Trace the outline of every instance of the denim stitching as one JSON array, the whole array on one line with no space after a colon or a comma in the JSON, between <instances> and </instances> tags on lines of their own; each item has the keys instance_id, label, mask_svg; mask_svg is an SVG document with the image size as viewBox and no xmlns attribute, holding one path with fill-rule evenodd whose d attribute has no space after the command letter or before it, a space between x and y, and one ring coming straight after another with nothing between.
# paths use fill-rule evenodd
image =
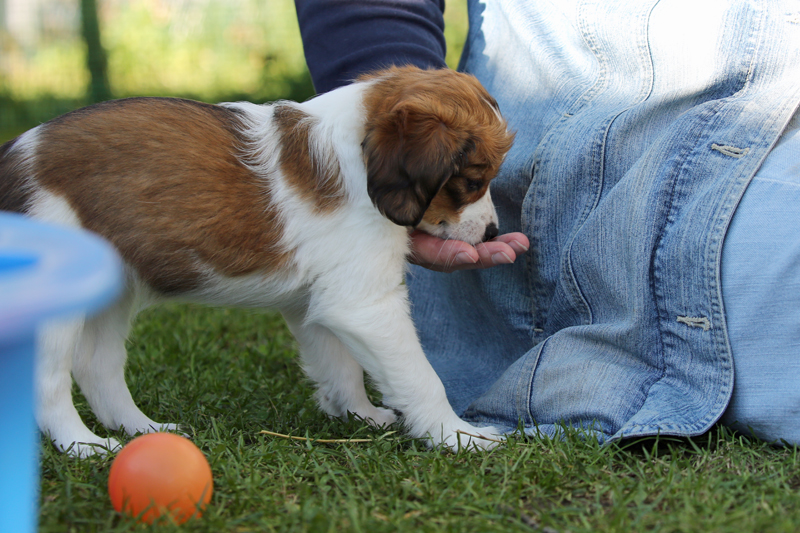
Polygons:
<instances>
[{"instance_id":1,"label":"denim stitching","mask_svg":"<svg viewBox=\"0 0 800 533\"><path fill-rule=\"evenodd\" d=\"M710 146L712 150L716 150L724 155L735 158L743 158L750 152L750 148L739 148L734 146L726 145L721 145L714 143Z\"/></svg>"},{"instance_id":2,"label":"denim stitching","mask_svg":"<svg viewBox=\"0 0 800 533\"><path fill-rule=\"evenodd\" d=\"M712 326L711 321L706 317L697 317L681 316L677 316L677 322L681 323L693 328L700 328L704 331L708 331Z\"/></svg>"}]
</instances>

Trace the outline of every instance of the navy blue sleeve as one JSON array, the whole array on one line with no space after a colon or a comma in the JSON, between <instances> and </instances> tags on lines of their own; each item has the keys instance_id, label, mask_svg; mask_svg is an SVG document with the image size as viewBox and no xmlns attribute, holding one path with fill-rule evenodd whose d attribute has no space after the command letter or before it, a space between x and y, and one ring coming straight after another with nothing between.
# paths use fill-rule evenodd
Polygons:
<instances>
[{"instance_id":1,"label":"navy blue sleeve","mask_svg":"<svg viewBox=\"0 0 800 533\"><path fill-rule=\"evenodd\" d=\"M443 18L444 0L296 0L295 4L307 63L317 92L322 93L348 83L365 72L393 65L413 65L425 68L440 68L445 66L446 49Z\"/></svg>"}]
</instances>

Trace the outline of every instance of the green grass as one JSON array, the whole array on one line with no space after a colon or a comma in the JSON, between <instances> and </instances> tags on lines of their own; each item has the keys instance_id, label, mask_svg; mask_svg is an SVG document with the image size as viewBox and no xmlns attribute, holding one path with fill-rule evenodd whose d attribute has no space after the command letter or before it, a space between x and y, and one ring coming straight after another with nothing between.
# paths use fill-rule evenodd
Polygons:
<instances>
[{"instance_id":1,"label":"green grass","mask_svg":"<svg viewBox=\"0 0 800 533\"><path fill-rule=\"evenodd\" d=\"M409 531L544 532L793 532L800 529L800 461L797 448L776 448L717 429L698 439L647 439L602 447L569 431L559 440L514 439L492 452L459 455L427 450L422 442L408 439L399 432L370 429L355 421L329 420L317 410L297 362L295 344L278 315L171 305L142 314L131 341L128 380L133 395L145 413L159 421L180 423L207 456L214 474L215 494L203 518L178 527L167 523L146 528L114 512L105 489L112 457L78 461L56 452L49 443L42 441L40 531L58 533L149 531L246 532ZM213 101L232 99L231 92L263 100L308 92L307 73L302 71L298 36L289 38L277 31L244 31L241 19L236 21L241 49L235 49L215 24L229 23L229 18L207 17L195 42L189 42L166 21L139 7L127 7L134 12L109 23L107 36L114 86L119 94L188 94ZM58 43L27 62L19 86L0 87L0 136L5 140L35 124L77 106L85 84L79 47ZM462 1L448 2L449 64L456 65L466 27ZM313 438L374 438L370 444L310 444L258 434L262 429ZM79 411L95 432L104 435L80 395L76 394ZM282 18L267 21L288 31L289 2L280 1ZM253 62L232 78L225 66ZM206 55L209 32L222 40ZM194 78L184 71L199 64L207 69ZM247 1L246 6L261 9L263 2ZM274 89L271 80L290 80Z\"/></svg>"},{"instance_id":2,"label":"green grass","mask_svg":"<svg viewBox=\"0 0 800 533\"><path fill-rule=\"evenodd\" d=\"M210 461L216 490L204 517L179 527L168 523L146 527L114 512L105 489L112 458L70 459L43 441L40 523L42 532L144 531L261 532L277 531L308 532L454 531L687 532L797 531L800 527L800 458L797 448L775 448L718 428L698 439L647 439L602 447L568 430L559 440L513 439L492 453L456 454L426 450L423 443L389 431L366 428L356 421L329 420L316 409L296 359L296 348L279 315L172 305L142 314L130 343L129 385L143 411L158 421L180 422ZM262 429L316 438L374 438L373 443L316 444L260 435ZM75 401L90 426L97 423L78 394ZM101 427L93 427L101 436L108 433Z\"/></svg>"}]
</instances>

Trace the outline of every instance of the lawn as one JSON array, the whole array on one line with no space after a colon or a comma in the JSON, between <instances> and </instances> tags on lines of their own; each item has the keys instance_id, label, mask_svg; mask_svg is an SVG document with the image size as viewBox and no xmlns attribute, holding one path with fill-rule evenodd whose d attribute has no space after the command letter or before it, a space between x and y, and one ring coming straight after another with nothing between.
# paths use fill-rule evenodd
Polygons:
<instances>
[{"instance_id":1,"label":"lawn","mask_svg":"<svg viewBox=\"0 0 800 533\"><path fill-rule=\"evenodd\" d=\"M210 461L215 483L214 497L203 518L178 527L168 523L144 527L114 512L105 489L112 458L73 459L56 452L48 442L42 441L40 531L58 533L149 531L246 532L408 531L671 532L792 532L800 530L800 461L797 448L777 448L717 428L699 439L651 439L601 446L569 430L557 440L513 438L493 452L461 454L427 450L423 442L408 439L396 427L376 431L356 421L329 420L316 409L297 361L295 344L279 315L172 305L141 314L131 339L128 383L143 412L159 421L180 423ZM258 101L287 97L305 98L310 89L290 0L237 0L234 10L226 0L172 3L185 11L158 10L159 2L110 2L104 14L105 44L110 54L111 86L117 96L152 94L186 96L211 101L241 98ZM81 42L58 36L29 51L4 48L6 70L0 80L0 140L6 140L32 126L82 104L87 80ZM448 1L448 64L455 66L466 29L462 0ZM328 444L298 441L260 434L262 430L320 439L372 438L372 442ZM109 434L96 423L80 395L75 393L80 412L98 434Z\"/></svg>"},{"instance_id":2,"label":"lawn","mask_svg":"<svg viewBox=\"0 0 800 533\"><path fill-rule=\"evenodd\" d=\"M236 532L418 531L663 532L794 532L800 528L800 459L797 448L772 447L717 428L699 439L651 439L601 446L569 430L558 440L511 438L507 444L491 452L463 454L427 450L423 442L409 439L395 428L369 429L357 421L329 420L316 409L297 361L296 346L278 314L172 305L141 314L130 342L128 383L142 410L158 421L179 422L208 458L214 475L215 493L205 515L180 527L167 523L144 527L114 512L105 489L112 458L70 459L43 441L40 523L41 532L169 531ZM315 438L373 438L373 442L326 444L297 441L260 434L262 430ZM95 424L82 397L75 395L84 419ZM108 433L101 427L94 428L101 436Z\"/></svg>"}]
</instances>

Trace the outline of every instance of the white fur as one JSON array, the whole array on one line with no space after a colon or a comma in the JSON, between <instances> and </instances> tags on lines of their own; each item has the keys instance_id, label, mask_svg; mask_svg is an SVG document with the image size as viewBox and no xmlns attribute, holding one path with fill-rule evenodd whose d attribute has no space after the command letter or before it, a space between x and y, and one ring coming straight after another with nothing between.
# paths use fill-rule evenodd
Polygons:
<instances>
[{"instance_id":1,"label":"white fur","mask_svg":"<svg viewBox=\"0 0 800 533\"><path fill-rule=\"evenodd\" d=\"M422 351L412 322L403 280L409 244L407 230L382 217L368 196L361 144L364 134L364 111L360 102L366 83L359 83L324 95L297 106L313 117L312 157L337 162L345 191L345 204L332 212L316 213L313 207L293 193L281 175L274 146L279 138L272 125L272 107L241 103L223 104L245 113L253 145L249 164L264 180L264 187L279 210L283 226L282 247L293 252L293 264L276 275L253 274L231 279L207 269L212 281L182 298L214 305L279 308L300 345L304 369L318 387L317 398L322 409L331 416L343 417L351 413L382 426L396 421L395 410L401 412L410 434L453 448L470 444L490 449L496 442L458 434L488 435L499 433L493 428L477 428L459 419L450 407L442 384ZM124 428L128 434L175 429L176 425L153 422L136 407L124 381L125 343L133 316L158 298L131 271L125 296L111 308L91 319L80 317L46 327L42 335L37 377L39 426L58 447L81 457L120 446L117 441L96 436L83 424L71 402L71 372L102 424L112 429ZM460 224L444 236L479 243L487 225L497 219L488 192L481 201L463 210ZM64 200L40 189L36 194L29 213L39 219L79 226L78 217ZM364 389L364 370L382 393L388 409L371 405ZM24 149L31 155L35 152L34 134Z\"/></svg>"},{"instance_id":2,"label":"white fur","mask_svg":"<svg viewBox=\"0 0 800 533\"><path fill-rule=\"evenodd\" d=\"M43 189L37 189L34 193L28 215L41 221L54 224L76 228L80 228L81 224L80 219L65 199L49 192Z\"/></svg>"}]
</instances>

